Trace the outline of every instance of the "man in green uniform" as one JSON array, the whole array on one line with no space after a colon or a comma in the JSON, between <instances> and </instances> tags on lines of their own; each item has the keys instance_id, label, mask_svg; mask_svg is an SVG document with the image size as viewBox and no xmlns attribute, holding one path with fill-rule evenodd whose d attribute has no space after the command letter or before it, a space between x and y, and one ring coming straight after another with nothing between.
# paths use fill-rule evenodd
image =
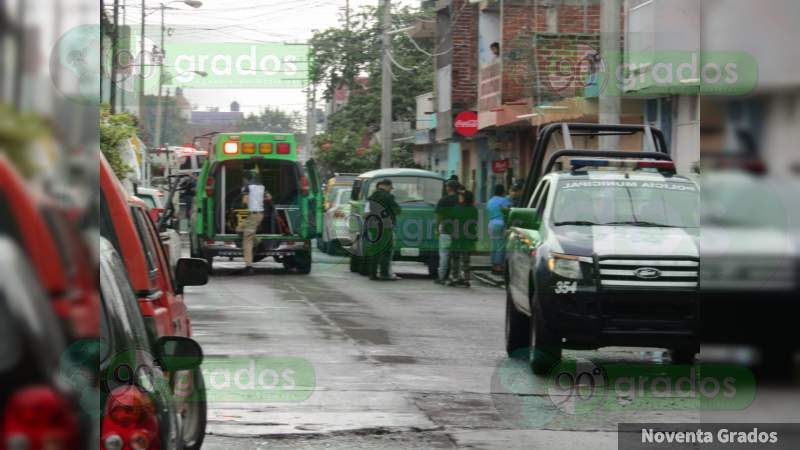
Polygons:
<instances>
[{"instance_id":1,"label":"man in green uniform","mask_svg":"<svg viewBox=\"0 0 800 450\"><path fill-rule=\"evenodd\" d=\"M366 219L368 237L365 241L365 254L368 264L368 272L371 280L387 280L394 281L399 279L390 273L390 264L392 256L394 241L394 229L397 218L401 210L392 193L392 183L390 179L383 179L377 183L376 190L369 197L369 213Z\"/></svg>"}]
</instances>

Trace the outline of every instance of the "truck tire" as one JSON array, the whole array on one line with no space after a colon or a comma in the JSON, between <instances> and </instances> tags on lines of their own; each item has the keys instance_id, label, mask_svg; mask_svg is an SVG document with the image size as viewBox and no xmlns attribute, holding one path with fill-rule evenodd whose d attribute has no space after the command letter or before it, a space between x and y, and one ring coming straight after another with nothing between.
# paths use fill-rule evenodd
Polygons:
<instances>
[{"instance_id":1,"label":"truck tire","mask_svg":"<svg viewBox=\"0 0 800 450\"><path fill-rule=\"evenodd\" d=\"M560 338L546 325L541 313L534 288L531 304L530 331L530 363L533 373L537 375L546 375L555 365L559 363L562 357L562 343Z\"/></svg>"},{"instance_id":2,"label":"truck tire","mask_svg":"<svg viewBox=\"0 0 800 450\"><path fill-rule=\"evenodd\" d=\"M196 243L197 239L196 236L190 235L190 256L193 258L198 258L201 256Z\"/></svg>"},{"instance_id":3,"label":"truck tire","mask_svg":"<svg viewBox=\"0 0 800 450\"><path fill-rule=\"evenodd\" d=\"M438 278L439 261L438 256L434 254L429 257L427 263L428 273L430 277L434 278Z\"/></svg>"},{"instance_id":4,"label":"truck tire","mask_svg":"<svg viewBox=\"0 0 800 450\"><path fill-rule=\"evenodd\" d=\"M310 251L305 251L303 252L297 252L296 255L284 257L283 262L284 268L287 270L293 270L300 274L307 274L311 272L312 260Z\"/></svg>"},{"instance_id":5,"label":"truck tire","mask_svg":"<svg viewBox=\"0 0 800 450\"><path fill-rule=\"evenodd\" d=\"M312 262L312 255L310 250L305 252L299 252L294 256L295 267L296 271L301 274L308 274L311 272Z\"/></svg>"},{"instance_id":6,"label":"truck tire","mask_svg":"<svg viewBox=\"0 0 800 450\"><path fill-rule=\"evenodd\" d=\"M531 345L530 326L530 318L517 310L512 298L508 285L506 288L506 308L505 333L506 351L509 357L516 357L520 356L521 350L527 349Z\"/></svg>"},{"instance_id":7,"label":"truck tire","mask_svg":"<svg viewBox=\"0 0 800 450\"><path fill-rule=\"evenodd\" d=\"M668 352L673 363L674 364L685 365L689 365L694 364L696 356L696 351L693 349L685 349L680 348L676 349L672 349Z\"/></svg>"}]
</instances>

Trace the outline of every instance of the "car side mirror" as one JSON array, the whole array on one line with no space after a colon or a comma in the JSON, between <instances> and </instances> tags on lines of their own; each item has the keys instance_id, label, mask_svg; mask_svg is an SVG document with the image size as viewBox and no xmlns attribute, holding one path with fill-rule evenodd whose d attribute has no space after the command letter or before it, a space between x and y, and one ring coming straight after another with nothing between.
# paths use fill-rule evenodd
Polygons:
<instances>
[{"instance_id":1,"label":"car side mirror","mask_svg":"<svg viewBox=\"0 0 800 450\"><path fill-rule=\"evenodd\" d=\"M162 368L169 372L184 370L192 370L198 368L201 364L203 360L203 354L201 346L195 341L190 338L178 336L163 336L158 339L156 343L156 349L158 361Z\"/></svg>"},{"instance_id":2,"label":"car side mirror","mask_svg":"<svg viewBox=\"0 0 800 450\"><path fill-rule=\"evenodd\" d=\"M541 223L541 219L538 210L535 208L511 208L509 215L509 223L511 227L515 227L534 230L538 229Z\"/></svg>"},{"instance_id":3,"label":"car side mirror","mask_svg":"<svg viewBox=\"0 0 800 450\"><path fill-rule=\"evenodd\" d=\"M182 293L185 286L201 286L207 284L208 280L208 264L204 259L196 258L180 258L176 264L175 277L178 293Z\"/></svg>"}]
</instances>

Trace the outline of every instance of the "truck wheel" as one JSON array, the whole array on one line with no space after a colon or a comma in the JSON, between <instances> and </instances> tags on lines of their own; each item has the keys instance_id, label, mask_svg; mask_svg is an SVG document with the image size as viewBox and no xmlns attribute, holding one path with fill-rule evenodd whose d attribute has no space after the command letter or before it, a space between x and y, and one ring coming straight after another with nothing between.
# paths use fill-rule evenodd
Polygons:
<instances>
[{"instance_id":1,"label":"truck wheel","mask_svg":"<svg viewBox=\"0 0 800 450\"><path fill-rule=\"evenodd\" d=\"M668 352L673 363L674 364L685 365L689 365L694 364L696 355L696 351L692 349L673 349Z\"/></svg>"},{"instance_id":2,"label":"truck wheel","mask_svg":"<svg viewBox=\"0 0 800 450\"><path fill-rule=\"evenodd\" d=\"M439 262L438 255L433 255L429 257L427 263L428 273L430 277L435 278L439 277L438 276Z\"/></svg>"},{"instance_id":3,"label":"truck wheel","mask_svg":"<svg viewBox=\"0 0 800 450\"><path fill-rule=\"evenodd\" d=\"M190 256L194 258L197 258L201 256L199 251L198 251L196 243L195 244L196 239L194 236L190 236Z\"/></svg>"},{"instance_id":4,"label":"truck wheel","mask_svg":"<svg viewBox=\"0 0 800 450\"><path fill-rule=\"evenodd\" d=\"M294 265L297 272L301 274L309 274L311 271L312 263L312 259L311 252L310 251L306 252L302 252L295 255L294 260Z\"/></svg>"},{"instance_id":5,"label":"truck wheel","mask_svg":"<svg viewBox=\"0 0 800 450\"><path fill-rule=\"evenodd\" d=\"M530 350L530 363L533 373L539 375L545 375L562 359L562 343L560 338L547 327L543 319L538 303L535 298L531 303L530 336L531 345Z\"/></svg>"},{"instance_id":6,"label":"truck wheel","mask_svg":"<svg viewBox=\"0 0 800 450\"><path fill-rule=\"evenodd\" d=\"M214 257L212 256L206 256L205 259L206 259L208 271L209 275L213 275L213 263Z\"/></svg>"},{"instance_id":7,"label":"truck wheel","mask_svg":"<svg viewBox=\"0 0 800 450\"><path fill-rule=\"evenodd\" d=\"M506 310L505 329L506 351L509 357L518 357L521 349L530 348L531 341L530 330L530 318L522 313L519 312L514 304L509 288L506 286Z\"/></svg>"},{"instance_id":8,"label":"truck wheel","mask_svg":"<svg viewBox=\"0 0 800 450\"><path fill-rule=\"evenodd\" d=\"M200 450L205 436L207 419L207 408L205 387L202 374L199 369L195 369L192 373L192 393L190 398L188 410L184 412L183 419L182 439L184 450Z\"/></svg>"}]
</instances>

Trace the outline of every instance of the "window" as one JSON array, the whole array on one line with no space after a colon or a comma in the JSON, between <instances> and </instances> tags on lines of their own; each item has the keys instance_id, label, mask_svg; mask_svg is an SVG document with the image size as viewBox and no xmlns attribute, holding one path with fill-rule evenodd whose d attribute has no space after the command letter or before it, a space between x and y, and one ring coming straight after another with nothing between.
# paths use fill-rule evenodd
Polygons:
<instances>
[{"instance_id":1,"label":"window","mask_svg":"<svg viewBox=\"0 0 800 450\"><path fill-rule=\"evenodd\" d=\"M147 232L145 226L145 218L140 210L134 207L131 210L139 238L143 244L143 250L145 254L150 275L153 279L157 270L156 262L158 257L155 253L154 244L150 236Z\"/></svg>"},{"instance_id":2,"label":"window","mask_svg":"<svg viewBox=\"0 0 800 450\"><path fill-rule=\"evenodd\" d=\"M684 228L697 228L699 221L699 195L694 185L690 183L669 181L661 182L634 181L630 180L612 181L582 179L584 180L565 180L559 184L553 211L553 220L554 224L569 222L580 222L587 225L622 224L632 224L655 225Z\"/></svg>"},{"instance_id":3,"label":"window","mask_svg":"<svg viewBox=\"0 0 800 450\"><path fill-rule=\"evenodd\" d=\"M433 178L406 176L397 176L393 177L383 177L372 180L369 186L368 196L375 192L379 181L387 178L392 181L393 189L393 193L398 204L409 203L423 203L436 204L442 196L444 183L443 180Z\"/></svg>"}]
</instances>

